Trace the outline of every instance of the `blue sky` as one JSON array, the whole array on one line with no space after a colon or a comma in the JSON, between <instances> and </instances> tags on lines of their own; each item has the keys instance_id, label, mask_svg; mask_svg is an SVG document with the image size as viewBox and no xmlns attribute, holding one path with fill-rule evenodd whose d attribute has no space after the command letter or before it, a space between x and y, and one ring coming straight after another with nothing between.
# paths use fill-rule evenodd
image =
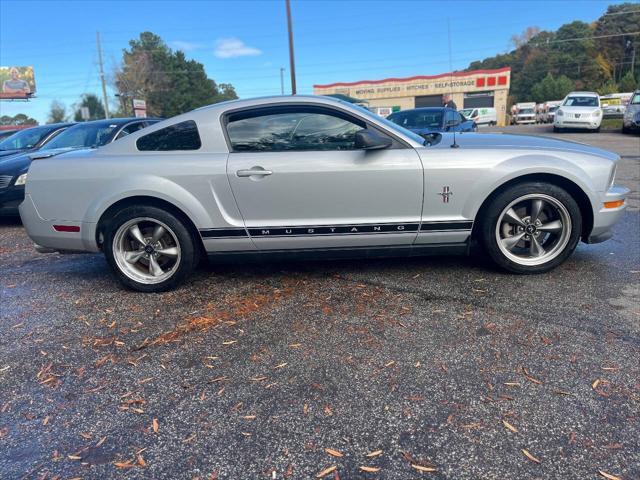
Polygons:
<instances>
[{"instance_id":1,"label":"blue sky","mask_svg":"<svg viewBox=\"0 0 640 480\"><path fill-rule=\"evenodd\" d=\"M285 91L289 90L288 50L284 0L246 1L90 1L26 1L0 0L0 65L34 65L37 84L37 97L28 102L0 102L0 115L23 112L44 123L52 100L60 100L70 108L83 92L100 93L96 47L96 30L101 31L106 73L109 81L120 60L122 49L142 31L149 30L161 36L172 48L184 50L188 57L203 63L209 77L220 83L232 83L241 97L280 94L280 67L285 67ZM468 62L510 50L510 37L530 26L553 29L573 20L594 21L605 11L610 1L384 1L347 0L317 1L292 0L298 93L311 93L313 84L402 76L439 74L449 71L447 17L451 24L453 69L466 68ZM109 86L109 98L115 103L114 90Z\"/></svg>"}]
</instances>

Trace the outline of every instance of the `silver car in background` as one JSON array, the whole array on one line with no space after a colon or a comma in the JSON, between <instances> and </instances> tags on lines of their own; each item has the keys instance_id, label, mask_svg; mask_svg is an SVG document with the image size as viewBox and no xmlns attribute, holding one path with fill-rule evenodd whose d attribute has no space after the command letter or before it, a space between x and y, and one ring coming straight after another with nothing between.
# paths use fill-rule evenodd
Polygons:
<instances>
[{"instance_id":1,"label":"silver car in background","mask_svg":"<svg viewBox=\"0 0 640 480\"><path fill-rule=\"evenodd\" d=\"M622 133L639 132L640 130L640 90L636 90L632 95L626 108L623 117Z\"/></svg>"},{"instance_id":2,"label":"silver car in background","mask_svg":"<svg viewBox=\"0 0 640 480\"><path fill-rule=\"evenodd\" d=\"M436 253L468 253L473 239L493 261L508 271L525 274L547 272L567 259L581 239L589 244L606 240L625 209L626 188L613 185L618 155L585 145L537 137L466 133L439 133L429 141L359 107L322 96L285 96L219 103L166 120L95 151L74 152L32 162L20 211L27 232L41 251L103 251L117 278L127 287L147 292L164 290L176 286L192 271L201 256L233 258L244 256L304 255L314 257L417 255Z\"/></svg>"}]
</instances>

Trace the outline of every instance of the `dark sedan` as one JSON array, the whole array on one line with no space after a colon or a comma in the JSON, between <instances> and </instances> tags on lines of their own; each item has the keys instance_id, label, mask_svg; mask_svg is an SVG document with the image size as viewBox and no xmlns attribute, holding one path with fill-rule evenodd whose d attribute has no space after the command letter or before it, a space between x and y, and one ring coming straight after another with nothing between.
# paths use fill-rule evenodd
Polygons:
<instances>
[{"instance_id":1,"label":"dark sedan","mask_svg":"<svg viewBox=\"0 0 640 480\"><path fill-rule=\"evenodd\" d=\"M67 129L41 148L37 152L31 151L4 159L0 159L0 216L13 216L18 215L18 207L24 198L24 187L26 183L28 169L33 159L44 158L72 150L85 149L93 149L109 143L159 121L159 119L143 118L116 118L118 119L100 120L76 124Z\"/></svg>"},{"instance_id":2,"label":"dark sedan","mask_svg":"<svg viewBox=\"0 0 640 480\"><path fill-rule=\"evenodd\" d=\"M6 138L0 142L0 160L4 157L37 150L46 144L67 128L75 124L71 123L58 123L38 126L21 130Z\"/></svg>"},{"instance_id":3,"label":"dark sedan","mask_svg":"<svg viewBox=\"0 0 640 480\"><path fill-rule=\"evenodd\" d=\"M440 132L470 132L477 131L477 126L474 121L468 120L455 110L444 107L424 107L392 113L387 119L424 137L427 137Z\"/></svg>"}]
</instances>

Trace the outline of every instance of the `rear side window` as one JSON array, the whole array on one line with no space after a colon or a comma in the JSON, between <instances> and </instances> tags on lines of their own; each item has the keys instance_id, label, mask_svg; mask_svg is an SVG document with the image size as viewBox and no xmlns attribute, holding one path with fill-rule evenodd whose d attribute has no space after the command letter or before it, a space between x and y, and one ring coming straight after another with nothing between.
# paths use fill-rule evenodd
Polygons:
<instances>
[{"instance_id":1,"label":"rear side window","mask_svg":"<svg viewBox=\"0 0 640 480\"><path fill-rule=\"evenodd\" d=\"M201 141L195 121L190 120L172 125L140 137L136 143L138 150L143 151L165 151L188 150L198 150L201 146Z\"/></svg>"}]
</instances>

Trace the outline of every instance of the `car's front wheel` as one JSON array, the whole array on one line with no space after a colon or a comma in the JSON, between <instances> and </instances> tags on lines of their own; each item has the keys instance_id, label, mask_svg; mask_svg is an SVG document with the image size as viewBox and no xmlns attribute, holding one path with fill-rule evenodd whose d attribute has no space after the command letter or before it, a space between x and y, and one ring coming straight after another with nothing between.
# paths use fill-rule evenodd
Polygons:
<instances>
[{"instance_id":1,"label":"car's front wheel","mask_svg":"<svg viewBox=\"0 0 640 480\"><path fill-rule=\"evenodd\" d=\"M167 211L151 206L136 206L123 209L107 222L104 231L104 249L107 260L119 281L128 288L144 292L156 292L168 290L176 286L188 276L197 264L198 252L192 235L182 220Z\"/></svg>"},{"instance_id":2,"label":"car's front wheel","mask_svg":"<svg viewBox=\"0 0 640 480\"><path fill-rule=\"evenodd\" d=\"M535 182L519 184L509 188L494 198L489 205L482 219L481 234L483 243L490 256L500 267L516 273L530 274L547 272L564 262L574 251L580 238L582 222L579 206L569 193L556 185Z\"/></svg>"}]
</instances>

